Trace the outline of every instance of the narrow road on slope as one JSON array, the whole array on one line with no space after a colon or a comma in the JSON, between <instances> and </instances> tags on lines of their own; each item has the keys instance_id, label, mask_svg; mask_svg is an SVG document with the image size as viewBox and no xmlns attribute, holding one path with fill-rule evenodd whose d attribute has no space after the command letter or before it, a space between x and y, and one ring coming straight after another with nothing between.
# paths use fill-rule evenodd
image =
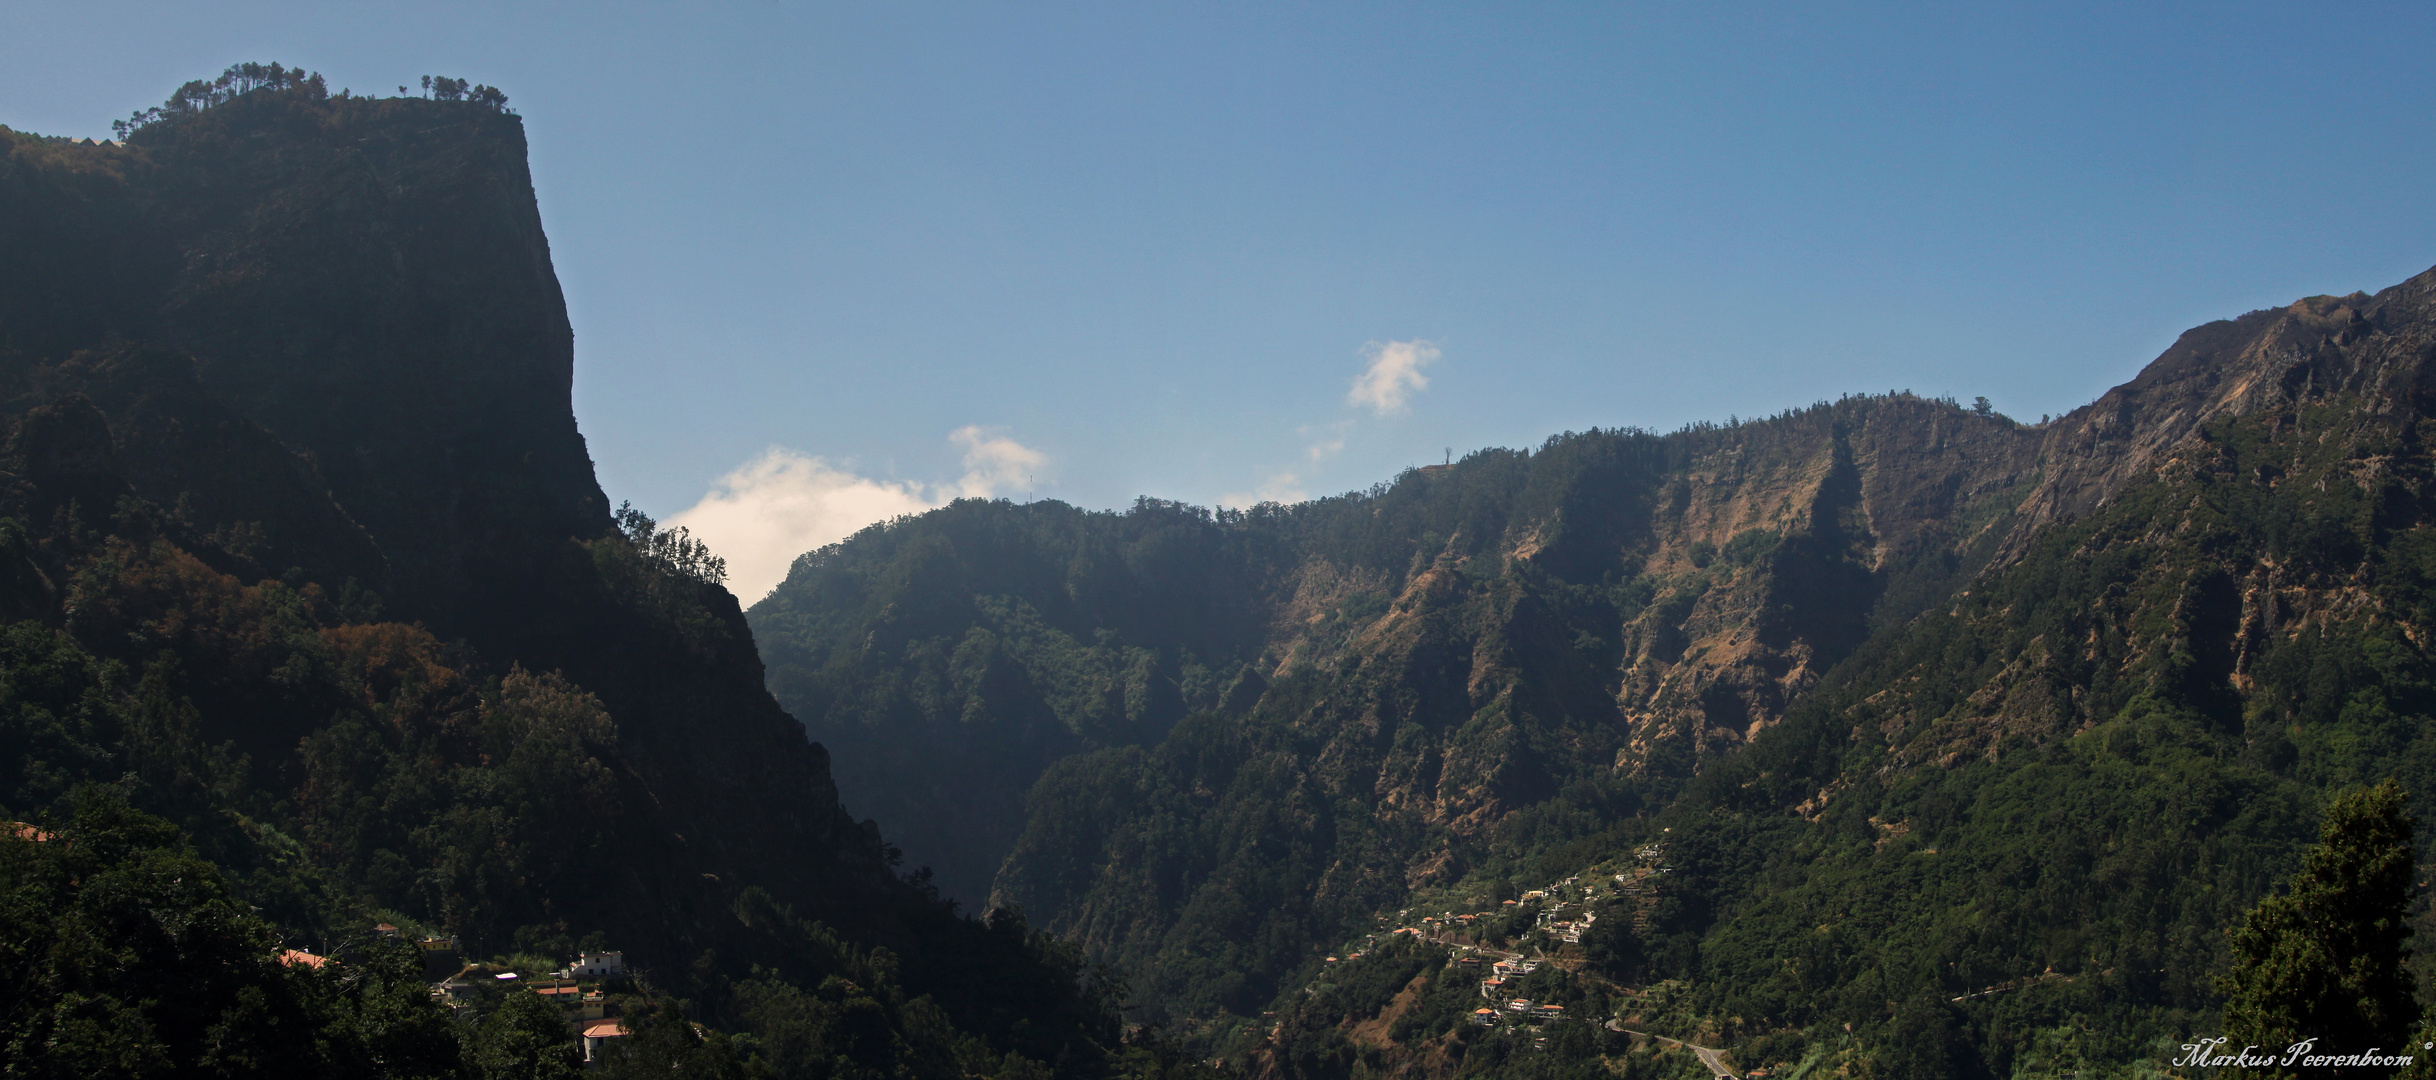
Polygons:
<instances>
[{"instance_id":1,"label":"narrow road on slope","mask_svg":"<svg viewBox=\"0 0 2436 1080\"><path fill-rule=\"evenodd\" d=\"M1722 1049L1702 1047L1671 1038L1635 1031L1621 1027L1618 1021L1611 1019L1605 1024L1610 1030L1660 1040L1690 1049L1706 1068L1721 1080L1735 1080L1735 1074L1724 1061ZM1460 945L1478 952L1513 960L1526 959L1519 953L1509 952L1461 942L1445 940L1443 935L1427 939L1442 945ZM1612 988L1622 989L1618 985L1603 979L1598 980Z\"/></svg>"},{"instance_id":2,"label":"narrow road on slope","mask_svg":"<svg viewBox=\"0 0 2436 1080\"><path fill-rule=\"evenodd\" d=\"M1655 1039L1692 1050L1703 1065L1721 1080L1734 1080L1735 1075L1722 1058L1723 1051L1719 1049L1702 1047L1675 1039L1623 1028L1618 1021L1610 1020L1606 1026L1612 1031Z\"/></svg>"}]
</instances>

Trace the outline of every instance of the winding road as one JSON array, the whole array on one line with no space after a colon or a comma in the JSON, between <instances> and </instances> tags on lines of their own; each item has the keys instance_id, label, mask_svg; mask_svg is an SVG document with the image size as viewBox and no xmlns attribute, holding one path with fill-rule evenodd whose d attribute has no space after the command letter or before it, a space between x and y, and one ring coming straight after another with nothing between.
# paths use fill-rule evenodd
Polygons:
<instances>
[{"instance_id":1,"label":"winding road","mask_svg":"<svg viewBox=\"0 0 2436 1080\"><path fill-rule=\"evenodd\" d=\"M1618 1021L1610 1020L1606 1026L1613 1031L1659 1040L1692 1050L1703 1065L1721 1080L1734 1080L1735 1075L1722 1058L1723 1050L1703 1047L1667 1037L1636 1031L1622 1027Z\"/></svg>"},{"instance_id":2,"label":"winding road","mask_svg":"<svg viewBox=\"0 0 2436 1080\"><path fill-rule=\"evenodd\" d=\"M1723 1049L1703 1047L1672 1038L1623 1028L1619 1021L1611 1019L1605 1024L1609 1030L1659 1040L1692 1050L1699 1061L1721 1080L1736 1080L1736 1073L1723 1061ZM1476 952L1514 960L1526 959L1521 954L1488 948L1461 941L1449 941L1442 932L1424 939L1443 945L1462 945Z\"/></svg>"}]
</instances>

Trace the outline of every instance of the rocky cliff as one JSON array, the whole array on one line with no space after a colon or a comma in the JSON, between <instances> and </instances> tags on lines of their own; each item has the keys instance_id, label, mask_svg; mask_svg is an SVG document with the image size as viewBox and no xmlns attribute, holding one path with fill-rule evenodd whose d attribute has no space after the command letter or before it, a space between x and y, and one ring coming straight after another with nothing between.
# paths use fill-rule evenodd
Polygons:
<instances>
[{"instance_id":1,"label":"rocky cliff","mask_svg":"<svg viewBox=\"0 0 2436 1080\"><path fill-rule=\"evenodd\" d=\"M976 897L1008 851L1023 794L1051 761L1092 748L1152 743L1190 710L1248 711L1276 679L1345 678L1364 688L1346 727L1325 727L1373 772L1361 786L1423 820L1474 832L1576 777L1622 771L1687 776L1701 756L1749 739L1886 619L1902 617L1990 557L2038 479L2041 432L1943 403L1902 396L1845 399L1767 421L1660 436L1626 431L1563 436L1534 451L1487 451L1352 496L1223 516L1147 501L1126 514L1087 514L1061 506L967 503L812 554L751 616L772 665L771 685L825 743L855 747L843 774L851 798L891 821L914 858L939 861L943 880Z\"/></svg>"},{"instance_id":2,"label":"rocky cliff","mask_svg":"<svg viewBox=\"0 0 2436 1080\"><path fill-rule=\"evenodd\" d=\"M335 96L300 71L244 84L234 68L221 87L112 145L0 133L0 614L17 621L0 722L0 807L20 819L60 813L79 785L102 781L180 824L282 933L337 949L379 920L457 936L477 958L609 944L726 1024L786 1025L794 1052L823 1055L842 1032L819 1008L866 1008L867 1063L955 1057L968 1073L1098 1061L1118 1043L1110 1013L1069 957L1013 919L983 927L898 875L876 825L848 817L830 778L828 756L768 695L752 635L733 596L695 569L658 556L647 518L611 518L569 407L573 340L526 166L522 121L490 101ZM781 978L852 991L818 1008ZM765 1012L749 1015L734 981L750 976ZM84 705L38 707L54 691Z\"/></svg>"},{"instance_id":3,"label":"rocky cliff","mask_svg":"<svg viewBox=\"0 0 2436 1080\"><path fill-rule=\"evenodd\" d=\"M0 329L30 518L40 522L69 500L98 528L129 495L171 509L242 577L295 571L335 593L351 584L378 594L386 614L468 642L492 663L562 671L603 697L636 750L637 774L676 820L630 838L630 856L775 884L811 888L804 868L872 848L840 813L821 758L760 688L760 666L733 599L714 587L685 603L701 614L660 612L584 546L614 531L571 413L572 338L534 203L519 120L496 110L411 99L303 101L261 94L211 109L121 147L16 139L7 177L7 245L71 264L27 274ZM295 733L270 740L233 717L211 717L212 737L235 737L274 770L287 765ZM62 206L109 207L115 242L97 250L62 232Z\"/></svg>"},{"instance_id":4,"label":"rocky cliff","mask_svg":"<svg viewBox=\"0 0 2436 1080\"><path fill-rule=\"evenodd\" d=\"M1870 859L1961 850L1878 937L1844 942L1843 975L1820 967L1816 993L1935 941L1968 897L2013 912L2026 894L1989 876L2027 840L2116 855L2058 867L2045 895L2090 919L2081 945L2031 944L1991 929L1978 977L2019 978L2023 949L2075 964L2144 963L2167 981L2105 991L2142 1024L2208 1008L2213 934L2290 856L2316 792L2395 768L2416 776L2425 603L2420 555L2434 271L2373 296L2319 297L2193 329L2133 381L2040 426L1905 394L1857 397L1734 426L1563 435L1529 451L1486 451L1341 498L1216 515L1148 501L1121 515L972 503L877 529L810 556L754 611L777 692L824 737L887 748L840 773L849 796L918 820L888 800L914 783L886 763L930 761L925 778L1026 822L1000 862L993 828L948 848L909 828L914 857L969 859L949 879L978 881L1134 971L1158 1000L1192 1015L1250 1014L1348 928L1421 899L1493 895L1509 876L1587 868L1668 828L1703 845L1697 865L1616 970L1710 978L1718 1001L1745 1010L1789 939L1759 940L1752 928L1827 913L1916 871ZM2128 846L2118 829L2187 780L2219 800ZM1162 623L1130 612L1149 595L1227 616ZM2181 775L2151 745L2206 746ZM1834 846L1849 829L1874 838L1856 863ZM2170 864L2210 883L2203 897L2171 882ZM2019 915L2034 934L2071 934L2048 916ZM1823 1016L1815 1003L1775 1017L1799 1027ZM2121 873L2165 873L2120 893ZM2076 800L2085 816L2034 817ZM1026 754L970 753L1014 741Z\"/></svg>"}]
</instances>

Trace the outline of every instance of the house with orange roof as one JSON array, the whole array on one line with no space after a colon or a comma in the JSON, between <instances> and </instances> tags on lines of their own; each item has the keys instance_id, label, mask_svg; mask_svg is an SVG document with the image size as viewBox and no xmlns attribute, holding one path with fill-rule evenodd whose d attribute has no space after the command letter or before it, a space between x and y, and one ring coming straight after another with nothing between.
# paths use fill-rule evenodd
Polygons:
<instances>
[{"instance_id":1,"label":"house with orange roof","mask_svg":"<svg viewBox=\"0 0 2436 1080\"><path fill-rule=\"evenodd\" d=\"M590 1063L597 1059L607 1040L628 1035L620 1020L612 1019L589 1024L581 1032L585 1062Z\"/></svg>"}]
</instances>

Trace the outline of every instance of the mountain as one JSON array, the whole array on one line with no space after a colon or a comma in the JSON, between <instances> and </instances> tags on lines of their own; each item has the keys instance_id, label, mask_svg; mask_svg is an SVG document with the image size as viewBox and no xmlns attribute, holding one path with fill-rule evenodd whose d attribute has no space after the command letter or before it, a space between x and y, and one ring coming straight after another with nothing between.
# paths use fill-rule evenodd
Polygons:
<instances>
[{"instance_id":1,"label":"mountain","mask_svg":"<svg viewBox=\"0 0 2436 1080\"><path fill-rule=\"evenodd\" d=\"M1132 973L1145 996L1278 1076L1505 1069L1452 1011L1417 1029L1399 1013L1454 973L1418 958L1366 998L1324 960L1416 911L1492 909L1535 883L1665 868L1663 881L1590 903L1620 916L1551 953L1603 1007L1680 1025L1789 1068L1807 1057L1940 1075L2124 1066L2207 1029L2225 929L2295 861L2325 794L2389 774L2431 791L2426 502L2436 271L2372 296L2318 297L2191 330L2133 380L2065 417L2037 425L1905 393L1859 396L1736 425L1561 435L1532 450L1488 450L1338 499L1215 513L1145 500L1123 514L973 501L873 529L800 559L785 584L750 612L779 699L840 754L839 785L966 897L981 887Z\"/></svg>"},{"instance_id":2,"label":"mountain","mask_svg":"<svg viewBox=\"0 0 2436 1080\"><path fill-rule=\"evenodd\" d=\"M268 963L224 991L298 1002L349 1000L376 921L455 938L465 954L542 972L580 948L620 948L644 973L643 991L759 1040L700 1052L791 1077L953 1071L982 1075L1135 1075L1158 1054L1123 1044L1109 991L1069 948L1009 915L978 921L900 875L876 825L841 806L825 752L769 696L750 628L699 546L603 499L571 410L572 335L535 202L521 121L495 92L443 79L434 98L360 98L279 66L244 65L182 89L118 144L0 135L0 563L0 814L34 823L11 839L11 941L51 941L101 867L45 863L57 851L194 851L216 883L181 900L228 942L270 938L342 960L323 974ZM60 1048L109 1029L135 1041L106 1053L187 1066L209 1024L167 1018L220 1005L140 988L167 977L148 959L113 968L51 954L11 953L11 1046ZM78 1000L123 1002L127 1023L43 1028ZM436 1009L416 982L390 1017Z\"/></svg>"},{"instance_id":3,"label":"mountain","mask_svg":"<svg viewBox=\"0 0 2436 1080\"><path fill-rule=\"evenodd\" d=\"M360 98L273 65L190 84L113 145L0 132L0 815L0 1059L40 1071L543 1075L571 1070L563 1027L538 999L495 994L458 1025L378 921L446 937L498 968L541 972L578 948L620 947L635 961L632 1069L683 1075L1184 1077L1233 1070L1263 1077L1668 1075L1706 1068L1638 1031L1722 1050L1738 1069L1882 1076L2040 1075L2149 1069L2221 1022L2226 933L2294 867L2331 795L2390 777L2423 794L2436 784L2436 530L2430 530L2436 276L2201 326L2100 401L2039 426L1909 393L1857 396L1749 423L1562 434L1528 450L1487 450L1331 500L1215 512L1147 499L1122 512L967 500L809 554L748 614L700 546L602 498L568 405L572 341L524 163L523 126L496 92L438 79L433 98ZM1535 964L1488 985L1483 949Z\"/></svg>"},{"instance_id":4,"label":"mountain","mask_svg":"<svg viewBox=\"0 0 2436 1080\"><path fill-rule=\"evenodd\" d=\"M1400 852L1388 893L1461 876L1486 828L1573 783L1634 774L1663 787L1705 755L1747 740L1882 623L1899 619L1993 552L2038 463L2037 435L2003 419L1900 395L1849 399L1768 422L1658 436L1632 431L1561 435L1534 451L1486 451L1350 497L1216 514L1145 499L1123 515L970 500L804 557L784 585L749 614L771 665L770 686L842 757L842 784L889 821L914 858L940 858L942 878L979 897L1015 845L1023 798L1053 762L1161 743L1186 715L1274 713L1291 695L1302 756L1325 759L1389 819L1434 835L1429 851ZM1029 910L1063 910L1067 898L1020 859L997 882Z\"/></svg>"}]
</instances>

